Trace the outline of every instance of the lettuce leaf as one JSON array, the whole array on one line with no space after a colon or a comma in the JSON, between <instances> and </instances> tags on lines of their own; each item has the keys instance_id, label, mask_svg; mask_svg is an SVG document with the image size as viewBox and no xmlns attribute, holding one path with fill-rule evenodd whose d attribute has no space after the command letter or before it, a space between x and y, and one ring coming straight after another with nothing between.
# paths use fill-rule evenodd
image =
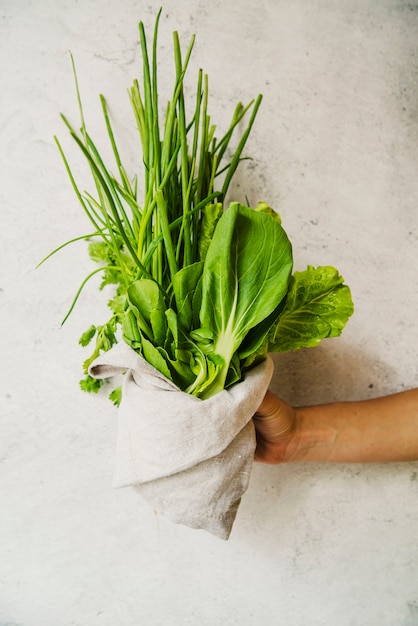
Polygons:
<instances>
[{"instance_id":1,"label":"lettuce leaf","mask_svg":"<svg viewBox=\"0 0 418 626\"><path fill-rule=\"evenodd\" d=\"M331 266L322 266L315 268L309 265L306 271L295 272L291 280L284 307L276 323L271 330L268 336L268 352L282 352L299 349L305 347L314 347L324 338L339 336L353 312L354 308L349 287L343 283L344 279L339 273L337 269Z\"/></svg>"}]
</instances>

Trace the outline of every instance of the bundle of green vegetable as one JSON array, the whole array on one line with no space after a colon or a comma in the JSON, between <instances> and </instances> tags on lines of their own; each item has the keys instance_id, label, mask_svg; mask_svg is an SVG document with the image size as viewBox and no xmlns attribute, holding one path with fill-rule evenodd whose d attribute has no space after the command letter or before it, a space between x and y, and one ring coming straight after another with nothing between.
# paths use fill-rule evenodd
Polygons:
<instances>
[{"instance_id":1,"label":"bundle of green vegetable","mask_svg":"<svg viewBox=\"0 0 418 626\"><path fill-rule=\"evenodd\" d=\"M92 232L80 238L89 241L89 255L99 265L83 282L70 309L69 314L86 282L96 273L103 273L101 287L114 283L116 292L109 304L112 316L105 324L90 327L79 341L84 346L95 340L94 351L84 364L86 377L80 384L85 391L97 391L102 382L87 375L90 364L121 339L182 390L205 400L243 378L245 372L266 358L268 352L293 350L316 345L324 338L339 335L353 310L350 291L334 267L308 267L306 271L292 273L292 248L278 215L264 202L252 209L236 201L224 207L225 199L261 102L261 96L246 106L237 105L226 133L218 140L208 110L208 78L200 70L197 77L195 105L192 115L187 115L184 82L194 41L193 37L183 57L178 36L174 33L175 80L172 94L161 123L157 76L157 53L158 15L149 52L143 25L138 24L143 64L143 88L135 80L129 93L141 143L144 180L144 198L139 198L137 177L130 178L122 162L104 96L100 97L107 130L115 160L117 176L105 163L86 128L78 86L77 90L82 128L78 133L63 115L63 120L90 167L96 193L81 192L60 143L56 140L76 195L92 225ZM237 129L246 125L235 148L231 148ZM111 396L116 403L120 395L116 391Z\"/></svg>"}]
</instances>

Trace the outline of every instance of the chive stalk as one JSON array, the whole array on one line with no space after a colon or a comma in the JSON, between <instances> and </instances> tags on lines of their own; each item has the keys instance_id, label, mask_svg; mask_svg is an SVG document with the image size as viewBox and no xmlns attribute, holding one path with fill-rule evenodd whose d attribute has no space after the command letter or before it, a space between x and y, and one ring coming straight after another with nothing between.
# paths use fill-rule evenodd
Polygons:
<instances>
[{"instance_id":1,"label":"chive stalk","mask_svg":"<svg viewBox=\"0 0 418 626\"><path fill-rule=\"evenodd\" d=\"M103 327L106 331L96 333L95 355L109 348L114 341L113 327L120 327L127 304L127 294L130 283L143 278L156 282L167 305L167 319L174 329L174 314L173 281L176 273L200 261L198 246L202 214L211 203L223 203L239 163L261 102L261 96L244 107L240 102L235 108L229 126L218 142L209 112L209 85L207 75L200 69L197 74L194 110L188 117L185 98L188 87L185 81L195 40L194 35L182 55L178 32L173 33L174 81L171 97L167 104L164 119L160 120L157 42L161 9L155 21L152 46L149 50L143 22L138 25L140 50L142 57L142 84L135 78L128 92L142 153L141 166L144 185L142 203L137 196L139 170L132 177L128 172L112 126L111 117L104 94L99 96L104 123L117 171L116 177L101 155L87 129L75 63L71 57L81 129L76 131L65 116L61 116L69 133L89 167L95 192L80 190L60 142L54 138L76 196L95 231L89 235L74 238L54 250L53 254L68 244L80 240L101 242L101 265L87 276L80 286L63 321L68 318L83 289L92 276L103 271L103 285L112 282L116 284L116 298L111 301L112 318ZM249 118L230 161L226 159L233 137L248 114ZM98 388L86 382L82 388ZM134 312L130 311L129 324ZM223 183L217 183L222 175Z\"/></svg>"}]
</instances>

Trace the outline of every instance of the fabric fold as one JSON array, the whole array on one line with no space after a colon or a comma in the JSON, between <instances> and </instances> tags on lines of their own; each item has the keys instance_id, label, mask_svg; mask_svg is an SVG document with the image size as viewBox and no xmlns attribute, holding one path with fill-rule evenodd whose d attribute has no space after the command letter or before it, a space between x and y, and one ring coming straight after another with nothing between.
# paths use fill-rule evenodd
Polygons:
<instances>
[{"instance_id":1,"label":"fabric fold","mask_svg":"<svg viewBox=\"0 0 418 626\"><path fill-rule=\"evenodd\" d=\"M245 374L244 380L208 399L201 400L182 391L124 343L120 343L94 361L89 370L90 375L97 378L106 378L125 372L121 404L118 411L118 426L114 480L114 487L131 486L159 513L174 522L184 524L193 528L201 528L223 539L228 539L241 498L248 486L255 449L255 434L252 417L260 404L269 385L273 371L273 361L269 358Z\"/></svg>"}]
</instances>

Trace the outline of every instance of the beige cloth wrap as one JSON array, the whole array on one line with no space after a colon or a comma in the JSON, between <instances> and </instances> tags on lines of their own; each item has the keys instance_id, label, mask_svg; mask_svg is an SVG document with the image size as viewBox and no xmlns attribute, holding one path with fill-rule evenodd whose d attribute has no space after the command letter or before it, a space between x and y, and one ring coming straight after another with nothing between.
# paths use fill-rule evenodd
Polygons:
<instances>
[{"instance_id":1,"label":"beige cloth wrap","mask_svg":"<svg viewBox=\"0 0 418 626\"><path fill-rule=\"evenodd\" d=\"M252 417L262 400L272 377L273 363L270 358L246 373L244 380L206 400L202 400L183 392L122 341L94 361L89 370L92 377L107 378L125 371L122 400L118 413L118 426L114 487L132 486L160 514L174 522L205 530L222 539L228 540L241 498L248 486L255 449L255 434Z\"/></svg>"}]
</instances>

